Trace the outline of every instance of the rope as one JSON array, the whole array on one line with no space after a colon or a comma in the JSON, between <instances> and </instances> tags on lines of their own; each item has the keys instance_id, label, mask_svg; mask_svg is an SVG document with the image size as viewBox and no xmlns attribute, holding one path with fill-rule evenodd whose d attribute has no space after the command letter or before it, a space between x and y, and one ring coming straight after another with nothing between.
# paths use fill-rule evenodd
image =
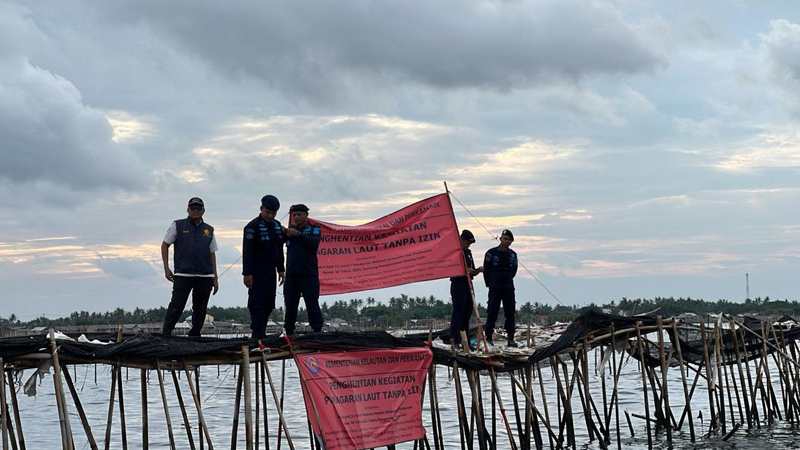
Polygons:
<instances>
[{"instance_id":1,"label":"rope","mask_svg":"<svg viewBox=\"0 0 800 450\"><path fill-rule=\"evenodd\" d=\"M453 199L484 229L495 241L499 241L499 237L495 235L485 226L481 222L452 192L448 190L448 192ZM565 306L556 295L535 276L522 262L518 260L518 264L554 299L562 306Z\"/></svg>"},{"instance_id":2,"label":"rope","mask_svg":"<svg viewBox=\"0 0 800 450\"><path fill-rule=\"evenodd\" d=\"M243 255L240 255L237 259L226 268L217 278L219 279L224 275L237 263L242 259ZM287 213L279 220L283 221L288 215L288 213Z\"/></svg>"}]
</instances>

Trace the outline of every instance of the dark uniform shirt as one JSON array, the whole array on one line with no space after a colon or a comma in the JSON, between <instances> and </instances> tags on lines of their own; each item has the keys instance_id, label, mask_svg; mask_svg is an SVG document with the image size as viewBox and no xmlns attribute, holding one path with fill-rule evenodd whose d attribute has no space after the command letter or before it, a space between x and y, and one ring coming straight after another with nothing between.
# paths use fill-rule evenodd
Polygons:
<instances>
[{"instance_id":1,"label":"dark uniform shirt","mask_svg":"<svg viewBox=\"0 0 800 450\"><path fill-rule=\"evenodd\" d=\"M281 224L278 220L266 221L260 215L244 226L243 249L243 270L242 275L252 275L275 269L279 272L285 272L283 246L284 241L281 229Z\"/></svg>"},{"instance_id":2,"label":"dark uniform shirt","mask_svg":"<svg viewBox=\"0 0 800 450\"><path fill-rule=\"evenodd\" d=\"M471 250L467 249L462 249L468 271L475 269L475 266ZM465 276L453 277L449 278L451 282L466 283L467 281L466 274Z\"/></svg>"},{"instance_id":3,"label":"dark uniform shirt","mask_svg":"<svg viewBox=\"0 0 800 450\"><path fill-rule=\"evenodd\" d=\"M321 228L308 222L298 230L301 234L293 237L286 237L287 255L287 273L292 274L309 274L318 275L318 266L317 251L319 247L321 239Z\"/></svg>"},{"instance_id":4,"label":"dark uniform shirt","mask_svg":"<svg viewBox=\"0 0 800 450\"><path fill-rule=\"evenodd\" d=\"M489 289L514 289L513 279L516 274L518 266L518 261L516 252L509 248L507 252L501 251L499 246L487 251L485 255L484 268L484 278L486 285Z\"/></svg>"}]
</instances>

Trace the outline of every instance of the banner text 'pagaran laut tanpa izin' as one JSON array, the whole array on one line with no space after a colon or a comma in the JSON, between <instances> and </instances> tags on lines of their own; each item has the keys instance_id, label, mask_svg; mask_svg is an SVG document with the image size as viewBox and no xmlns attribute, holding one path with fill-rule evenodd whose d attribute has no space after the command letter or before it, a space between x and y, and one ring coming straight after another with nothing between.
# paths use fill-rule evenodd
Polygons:
<instances>
[{"instance_id":1,"label":"banner text 'pagaran laut tanpa izin'","mask_svg":"<svg viewBox=\"0 0 800 450\"><path fill-rule=\"evenodd\" d=\"M421 397L427 372L432 360L432 352L426 347L417 348L387 349L297 355L298 366L302 376L307 413L315 434L327 450L373 448L421 438L426 434L422 422ZM345 226L309 219L321 228L322 237L318 253L321 295L348 293L395 286L409 283L465 275L466 269L449 194L441 194L420 201L369 223L357 226Z\"/></svg>"}]
</instances>

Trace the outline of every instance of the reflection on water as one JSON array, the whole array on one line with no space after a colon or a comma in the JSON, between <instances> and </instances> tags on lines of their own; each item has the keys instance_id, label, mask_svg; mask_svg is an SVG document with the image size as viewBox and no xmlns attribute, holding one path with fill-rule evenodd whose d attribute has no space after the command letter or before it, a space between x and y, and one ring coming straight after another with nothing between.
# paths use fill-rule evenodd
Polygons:
<instances>
[{"instance_id":1,"label":"reflection on water","mask_svg":"<svg viewBox=\"0 0 800 450\"><path fill-rule=\"evenodd\" d=\"M236 384L233 366L208 366L201 369L200 396L204 414L215 448L230 448ZM56 448L60 446L59 423L51 375L40 384L37 397L27 397L18 391L26 443L29 449ZM777 421L773 426L749 431L740 429L729 442L723 442L720 437L713 437L693 444L689 442L688 426L684 425L683 433L674 435L673 449L711 448L769 449L800 448L798 425L792 425L785 421ZM106 428L111 382L109 366L89 366L70 367L95 439L102 449ZM624 412L643 413L642 378L633 359L624 366L619 385L621 445L625 448L647 448L647 435L643 420L632 418L635 436L631 438ZM291 436L296 449L310 449L309 432L297 371L292 361L286 361L285 410ZM460 449L454 381L449 376L452 369L439 366L437 372L438 406L440 411L446 448ZM140 370L123 369L123 381L127 437L129 448L142 448L142 414ZM150 449L169 449L169 440L157 374L150 370L147 381L148 436ZM187 430L183 422L171 377L167 372L165 387L170 415L178 448L189 448ZM492 427L490 379L484 375L481 379L481 395L486 405L486 429L496 432L498 448L511 448L498 410L496 421ZM707 390L704 382L699 382L692 403L695 428L698 435L705 433L708 427ZM571 402L578 446L588 449L601 449L597 442L589 442L580 399L576 393ZM670 403L677 421L682 413L684 396L679 369L673 368L668 372ZM549 367L542 367L548 413L555 424L558 418L556 385ZM518 433L514 411L510 377L499 374L498 380L502 397L516 440ZM198 449L200 439L196 411L182 372L179 380L187 409L191 432ZM76 449L90 448L71 398L67 395ZM272 395L267 386L267 429L271 448L275 448L278 418ZM591 370L590 392L599 410L603 408L600 375ZM122 448L118 406L115 408L111 436L111 448ZM270 362L269 367L279 396L281 387L282 362ZM430 403L426 389L423 411L423 420L431 442L433 437L430 421ZM245 448L243 405L237 438L238 448ZM616 448L616 421L612 410L610 448ZM467 408L471 405L470 390L462 371L463 391ZM656 448L669 448L664 433L654 436ZM264 448L264 411L260 411L260 448ZM537 387L534 391L536 406L544 413L542 394ZM611 372L604 373L609 399L613 383ZM398 444L398 449L413 449L413 443ZM524 413L524 397L518 392L520 407ZM543 434L544 448L549 448L547 436ZM703 411L704 420L697 419L699 409ZM23 381L34 372L27 370L23 376ZM734 419L739 423L738 412L734 411ZM256 377L251 373L251 383Z\"/></svg>"}]
</instances>

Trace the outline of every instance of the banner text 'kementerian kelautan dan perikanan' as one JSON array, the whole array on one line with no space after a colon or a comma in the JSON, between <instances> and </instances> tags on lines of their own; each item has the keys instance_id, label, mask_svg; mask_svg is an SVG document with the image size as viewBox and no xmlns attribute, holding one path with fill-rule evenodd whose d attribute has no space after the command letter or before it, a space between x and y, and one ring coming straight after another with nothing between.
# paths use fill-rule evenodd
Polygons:
<instances>
[{"instance_id":1,"label":"banner text 'kementerian kelautan dan perikanan'","mask_svg":"<svg viewBox=\"0 0 800 450\"><path fill-rule=\"evenodd\" d=\"M367 224L356 226L346 226L309 219L321 227L322 237L318 253L321 295L337 294L376 289L416 282L465 275L465 266L452 207L448 194L441 194L418 202Z\"/></svg>"}]
</instances>

